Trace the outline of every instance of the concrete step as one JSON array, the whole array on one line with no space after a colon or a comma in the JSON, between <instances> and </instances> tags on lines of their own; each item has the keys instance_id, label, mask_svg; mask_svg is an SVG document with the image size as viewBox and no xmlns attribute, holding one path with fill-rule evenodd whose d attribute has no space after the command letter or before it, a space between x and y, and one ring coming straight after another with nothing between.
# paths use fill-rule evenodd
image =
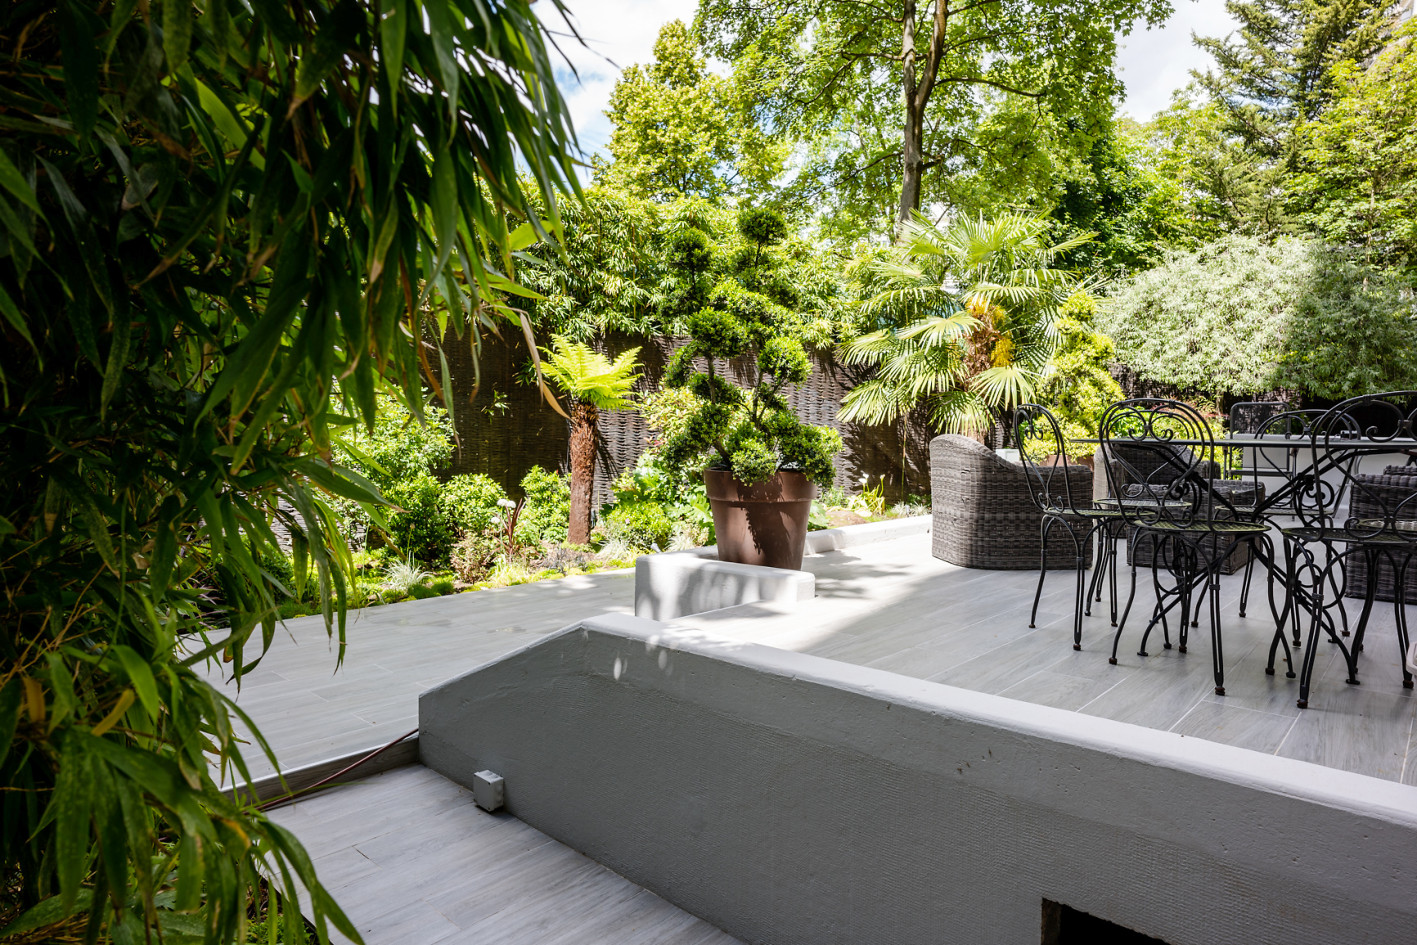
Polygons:
<instances>
[{"instance_id":1,"label":"concrete step","mask_svg":"<svg viewBox=\"0 0 1417 945\"><path fill-rule=\"evenodd\" d=\"M407 765L335 788L271 811L271 818L294 832L311 855L319 876L369 945L434 945L475 942L479 945L734 945L734 938L505 813L487 813L473 805L472 792L419 765ZM348 941L336 933L333 942Z\"/></svg>"}]
</instances>

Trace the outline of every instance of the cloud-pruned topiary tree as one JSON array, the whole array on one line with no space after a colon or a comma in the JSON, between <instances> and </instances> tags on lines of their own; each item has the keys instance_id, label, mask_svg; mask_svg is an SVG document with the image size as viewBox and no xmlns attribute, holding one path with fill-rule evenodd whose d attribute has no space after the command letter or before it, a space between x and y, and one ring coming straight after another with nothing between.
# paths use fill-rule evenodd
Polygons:
<instances>
[{"instance_id":1,"label":"cloud-pruned topiary tree","mask_svg":"<svg viewBox=\"0 0 1417 945\"><path fill-rule=\"evenodd\" d=\"M794 309L799 299L789 280L784 280L775 247L786 239L787 227L781 216L767 209L743 208L736 219L739 240L721 260L721 277L714 283L715 253L711 237L693 226L679 230L669 239L669 259L681 282L681 298L704 301L683 319L691 340L676 351L665 370L665 385L690 390L700 401L698 409L663 447L663 458L672 465L682 465L707 452L715 454L714 466L728 470L745 485L768 480L780 469L798 470L818 484L829 484L834 474L833 455L841 449L840 435L828 428L803 424L783 398L787 387L807 380L811 360L798 336L803 322ZM734 383L730 361L751 356L751 382L744 387ZM696 370L696 359L704 359L705 370Z\"/></svg>"}]
</instances>

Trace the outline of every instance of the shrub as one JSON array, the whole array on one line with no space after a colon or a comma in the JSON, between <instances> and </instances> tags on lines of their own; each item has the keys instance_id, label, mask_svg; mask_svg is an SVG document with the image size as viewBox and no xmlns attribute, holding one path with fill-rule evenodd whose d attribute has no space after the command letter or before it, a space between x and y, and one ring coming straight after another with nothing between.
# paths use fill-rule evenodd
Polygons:
<instances>
[{"instance_id":1,"label":"shrub","mask_svg":"<svg viewBox=\"0 0 1417 945\"><path fill-rule=\"evenodd\" d=\"M468 583L474 583L484 580L495 565L503 543L490 531L466 534L458 540L450 555L452 568L458 579Z\"/></svg>"},{"instance_id":2,"label":"shrub","mask_svg":"<svg viewBox=\"0 0 1417 945\"><path fill-rule=\"evenodd\" d=\"M458 534L482 531L490 527L500 514L498 502L508 497L500 485L489 477L481 474L469 475L461 474L450 477L444 484L440 499L440 504L454 531Z\"/></svg>"},{"instance_id":3,"label":"shrub","mask_svg":"<svg viewBox=\"0 0 1417 945\"><path fill-rule=\"evenodd\" d=\"M1108 371L1108 366L1115 358L1115 349L1110 338L1094 329L1093 323L1097 310L1097 301L1086 292L1077 292L1061 308L1057 329L1060 342L1045 368L1037 393L1038 401L1049 407L1058 421L1069 456L1090 455L1094 448L1073 441L1097 437L1099 420L1106 408L1124 398L1123 390Z\"/></svg>"},{"instance_id":4,"label":"shrub","mask_svg":"<svg viewBox=\"0 0 1417 945\"><path fill-rule=\"evenodd\" d=\"M1406 355L1417 348L1417 326L1409 290L1391 273L1367 265L1346 249L1314 241L1285 238L1269 245L1253 237L1235 235L1222 238L1191 253L1170 253L1164 263L1126 283L1100 314L1099 325L1113 337L1121 360L1150 380L1222 396L1295 388L1317 398L1339 399L1363 393L1417 386L1417 362Z\"/></svg>"},{"instance_id":5,"label":"shrub","mask_svg":"<svg viewBox=\"0 0 1417 945\"><path fill-rule=\"evenodd\" d=\"M335 456L339 463L360 473L381 488L398 481L417 477L447 465L452 455L452 423L445 410L432 405L425 407L425 422L420 423L406 408L390 397L381 396L378 401L378 416L371 430L358 426Z\"/></svg>"},{"instance_id":6,"label":"shrub","mask_svg":"<svg viewBox=\"0 0 1417 945\"><path fill-rule=\"evenodd\" d=\"M569 518L570 490L568 477L558 472L549 472L538 466L533 466L520 482L526 500L517 523L517 536L520 541L529 544L559 543L566 541Z\"/></svg>"},{"instance_id":7,"label":"shrub","mask_svg":"<svg viewBox=\"0 0 1417 945\"><path fill-rule=\"evenodd\" d=\"M382 530L382 540L393 546L400 556L436 566L446 561L456 536L454 525L442 501L443 483L431 475L425 474L396 481L384 488L385 497L397 507L385 512L386 528Z\"/></svg>"},{"instance_id":8,"label":"shrub","mask_svg":"<svg viewBox=\"0 0 1417 945\"><path fill-rule=\"evenodd\" d=\"M625 501L612 506L602 518L602 528L608 541L620 540L636 548L648 549L656 545L663 549L668 546L675 529L675 523L666 506L662 502L648 501Z\"/></svg>"}]
</instances>

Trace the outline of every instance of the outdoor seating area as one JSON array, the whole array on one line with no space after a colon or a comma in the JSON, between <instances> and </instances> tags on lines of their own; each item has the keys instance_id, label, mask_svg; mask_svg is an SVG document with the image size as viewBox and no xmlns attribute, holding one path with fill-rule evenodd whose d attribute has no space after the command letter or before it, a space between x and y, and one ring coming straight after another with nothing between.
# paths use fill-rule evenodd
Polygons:
<instances>
[{"instance_id":1,"label":"outdoor seating area","mask_svg":"<svg viewBox=\"0 0 1417 945\"><path fill-rule=\"evenodd\" d=\"M1382 783L1417 786L1416 706L1396 665L1384 659L1365 662L1362 686L1345 686L1346 667L1338 647L1320 643L1310 709L1296 707L1298 680L1264 673L1274 622L1266 610L1240 618L1235 614L1244 575L1221 575L1218 598L1225 623L1226 695L1214 694L1211 661L1199 642L1186 653L1158 649L1145 659L1123 648L1115 665L1107 660L1114 632L1103 609L1084 621L1080 650L1071 648L1075 598L1070 579L1046 585L1030 628L1036 574L1023 570L984 570L951 565L931 555L930 519L919 518L913 534L853 539L863 525L846 529L839 549L807 555L802 566L815 580L816 596L806 601L756 601L649 625L665 639L681 633L715 644L726 659L737 645L767 648L890 675L944 691L961 691L1046 710L1060 731L1086 729L1095 720L1120 723L1144 744L1149 737L1303 764L1288 775L1318 784L1323 770L1360 778L1342 790ZM419 712L420 695L450 679L520 658L573 622L575 600L594 598L595 613L629 613L635 579L626 571L582 577L574 592L554 592L550 583L490 592L485 606L453 612L439 599L361 612L351 626L353 676L330 679L323 631L315 617L290 621L290 636L276 645L283 685L257 670L239 702L265 730L281 758L297 769L330 759L335 743L314 744L297 718L316 719L338 745L343 767L403 732L433 724ZM559 916L559 896L606 883L584 863L569 879L566 851L553 846L518 861L525 887L560 874L568 878L541 899L492 902L476 883L463 889L445 882L387 884L380 869L413 870L417 848L439 835L427 862L476 863L483 848L466 830L487 831L465 793L402 759L395 770L378 776L378 763L362 771L369 787L332 790L274 813L304 839L361 929L388 933L406 923L458 940L446 916L467 916L487 941L513 942L538 903ZM418 811L463 804L439 832L423 819L373 816L389 790L405 790ZM618 942L641 907L597 915L582 941ZM561 783L534 786L509 774L508 803L515 817L536 817L516 805L529 790L565 795ZM576 733L609 720L594 714L547 718L542 730ZM486 720L466 728L474 744L495 737ZM687 916L655 905L667 927L688 926ZM544 823L538 828L582 851L584 842ZM351 816L369 823L354 832L332 826ZM508 760L484 755L478 764L505 771ZM1347 598L1344 611L1356 621L1363 602ZM621 895L642 903L649 894L630 886ZM642 737L656 740L661 737L647 720ZM761 806L781 799L750 791ZM290 691L312 693L297 706ZM527 686L539 677L517 668ZM941 748L921 745L916 751L928 756ZM535 756L523 745L517 758Z\"/></svg>"},{"instance_id":2,"label":"outdoor seating area","mask_svg":"<svg viewBox=\"0 0 1417 945\"><path fill-rule=\"evenodd\" d=\"M1081 644L1081 617L1107 586L1115 631L1109 661L1115 663L1141 583L1151 583L1150 616L1141 631L1137 654L1144 657L1157 630L1162 649L1187 653L1190 630L1205 619L1209 631L1215 696L1226 695L1220 576L1241 546L1248 552L1237 612L1245 617L1257 571L1273 626L1264 673L1273 676L1280 656L1286 678L1299 678L1296 707L1307 708L1318 648L1329 641L1342 653L1347 685L1358 685L1358 663L1377 599L1391 600L1395 658L1404 689L1411 689L1406 576L1417 547L1417 475L1417 466L1386 466L1379 476L1360 471L1384 460L1417 454L1417 392L1394 391L1352 398L1324 411L1290 412L1271 410L1257 421L1254 432L1217 437L1197 410L1179 401L1144 398L1115 403L1101 416L1098 454L1109 479L1107 498L1081 503L1062 486L1068 465L1058 424L1045 407L1027 404L1016 413L1015 436L1023 451L1021 469L1035 507L1045 517L1039 543L1045 550L1052 525L1062 523L1080 556L1083 542L1097 541L1099 566L1087 586L1078 566L1074 648ZM1124 539L1131 572L1127 597L1117 617L1115 545ZM1364 604L1351 629L1343 598L1360 598ZM1303 647L1300 672L1293 653Z\"/></svg>"}]
</instances>

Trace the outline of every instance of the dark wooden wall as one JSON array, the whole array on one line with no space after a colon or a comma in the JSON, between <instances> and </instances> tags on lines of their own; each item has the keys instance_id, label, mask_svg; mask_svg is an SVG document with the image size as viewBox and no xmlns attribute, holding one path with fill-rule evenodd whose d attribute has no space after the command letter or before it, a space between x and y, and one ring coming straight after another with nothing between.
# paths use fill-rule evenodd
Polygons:
<instances>
[{"instance_id":1,"label":"dark wooden wall","mask_svg":"<svg viewBox=\"0 0 1417 945\"><path fill-rule=\"evenodd\" d=\"M529 374L526 344L518 337L484 339L479 358L480 385L468 341L449 337L444 344L451 374L456 445L449 473L484 473L517 495L521 478L533 465L564 470L568 460L568 422L545 403L538 389L525 383ZM841 422L837 417L841 399L863 375L856 369L839 364L829 350L812 351L813 373L807 382L789 391L788 401L804 422L829 426L843 433L844 449L837 459L836 483L850 492L859 491L862 475L870 476L872 487L884 476L888 497L901 496L901 425L873 426ZM632 467L650 443L651 433L636 411L615 411L602 414L600 456L595 488L596 503L608 500L608 484L624 469ZM601 345L611 357L638 345L642 374L637 390L660 390L666 361L683 339L643 338L612 333ZM912 417L906 444L905 493L928 493L928 444L931 434L921 417ZM739 380L747 378L752 362L743 357L732 365Z\"/></svg>"}]
</instances>

